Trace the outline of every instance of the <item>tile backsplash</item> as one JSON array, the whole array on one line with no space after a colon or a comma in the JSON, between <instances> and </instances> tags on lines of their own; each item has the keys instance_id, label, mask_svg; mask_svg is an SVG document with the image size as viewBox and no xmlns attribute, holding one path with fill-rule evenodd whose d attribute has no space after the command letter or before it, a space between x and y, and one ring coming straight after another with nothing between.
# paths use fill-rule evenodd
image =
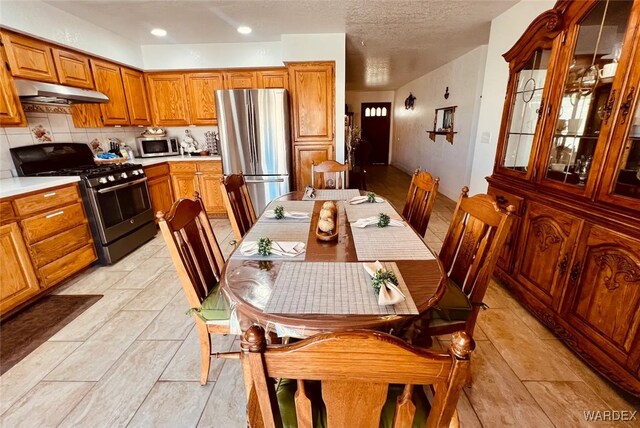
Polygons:
<instances>
[{"instance_id":1,"label":"tile backsplash","mask_svg":"<svg viewBox=\"0 0 640 428\"><path fill-rule=\"evenodd\" d=\"M75 128L70 114L54 113L34 113L26 113L28 127L0 127L0 178L8 178L16 174L10 153L8 148L51 142L73 142L88 143L97 138L102 143L102 147L108 150L108 138L117 138L135 149L135 138L143 132L144 127L117 127L95 128ZM205 138L204 133L208 131L218 131L216 126L201 126L197 127L165 127L168 136L182 138L187 128L198 142L204 142Z\"/></svg>"}]
</instances>

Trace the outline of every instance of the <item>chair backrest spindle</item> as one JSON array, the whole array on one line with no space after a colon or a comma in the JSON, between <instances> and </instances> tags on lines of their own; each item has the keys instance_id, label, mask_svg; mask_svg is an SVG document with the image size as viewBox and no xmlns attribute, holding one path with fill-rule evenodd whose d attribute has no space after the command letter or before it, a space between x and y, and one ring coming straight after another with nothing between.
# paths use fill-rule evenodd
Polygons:
<instances>
[{"instance_id":1,"label":"chair backrest spindle","mask_svg":"<svg viewBox=\"0 0 640 428\"><path fill-rule=\"evenodd\" d=\"M330 179L327 178L331 173L334 177L334 186L336 189L340 188L345 189L349 187L349 163L341 164L338 161L328 160L317 164L312 161L311 171L312 187L320 189L328 188L327 183ZM321 179L317 180L318 175Z\"/></svg>"},{"instance_id":2,"label":"chair backrest spindle","mask_svg":"<svg viewBox=\"0 0 640 428\"><path fill-rule=\"evenodd\" d=\"M168 215L160 211L157 215L161 231L167 243L169 252L176 267L184 290L191 307L197 308L207 296L211 290L218 282L220 278L221 269L224 264L224 259L210 224L202 202L196 191L195 200L181 199L175 203Z\"/></svg>"},{"instance_id":3,"label":"chair backrest spindle","mask_svg":"<svg viewBox=\"0 0 640 428\"><path fill-rule=\"evenodd\" d=\"M234 232L234 236L237 241L241 240L247 232L256 222L256 215L254 209L243 174L232 174L227 177L222 179L220 184L223 200Z\"/></svg>"},{"instance_id":4,"label":"chair backrest spindle","mask_svg":"<svg viewBox=\"0 0 640 428\"><path fill-rule=\"evenodd\" d=\"M440 178L433 178L427 171L421 172L417 168L413 174L402 215L406 221L416 230L419 235L424 236L427 228L439 185Z\"/></svg>"},{"instance_id":5,"label":"chair backrest spindle","mask_svg":"<svg viewBox=\"0 0 640 428\"><path fill-rule=\"evenodd\" d=\"M426 427L448 427L453 416L462 388L468 377L470 368L470 354L476 345L464 332L455 333L448 354L441 354L411 346L400 339L383 333L364 330L357 330L320 334L293 344L281 346L267 346L264 329L253 325L244 334L241 346L243 363L250 373L248 414L250 426L274 427L281 425L282 417L275 390L270 383L270 379L295 379L297 387L294 397L297 423L299 427L312 427L315 412L311 406L320 400L326 411L327 427L371 427L379 425L391 385L406 384L399 392L392 423L395 428L410 427L416 410L413 401L422 385L433 385L435 393L426 423ZM313 385L304 381L319 381L321 385L321 397Z\"/></svg>"}]
</instances>

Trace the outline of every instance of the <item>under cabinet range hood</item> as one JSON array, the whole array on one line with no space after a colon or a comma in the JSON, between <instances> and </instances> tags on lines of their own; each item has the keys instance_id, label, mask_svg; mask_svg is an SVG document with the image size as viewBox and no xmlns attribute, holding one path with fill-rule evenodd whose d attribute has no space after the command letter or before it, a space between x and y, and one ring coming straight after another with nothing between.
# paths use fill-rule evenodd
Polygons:
<instances>
[{"instance_id":1,"label":"under cabinet range hood","mask_svg":"<svg viewBox=\"0 0 640 428\"><path fill-rule=\"evenodd\" d=\"M60 104L86 103L105 103L109 102L109 98L101 92L56 84L20 79L13 80L18 94L22 103Z\"/></svg>"}]
</instances>

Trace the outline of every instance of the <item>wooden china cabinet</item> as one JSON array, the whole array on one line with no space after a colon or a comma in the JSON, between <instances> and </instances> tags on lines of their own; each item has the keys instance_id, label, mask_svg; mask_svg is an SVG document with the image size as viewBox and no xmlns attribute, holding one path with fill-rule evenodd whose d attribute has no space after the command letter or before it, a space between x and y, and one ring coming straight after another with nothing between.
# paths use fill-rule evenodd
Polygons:
<instances>
[{"instance_id":1,"label":"wooden china cabinet","mask_svg":"<svg viewBox=\"0 0 640 428\"><path fill-rule=\"evenodd\" d=\"M571 1L561 0L550 10L540 15L529 27L513 48L503 55L509 63L510 74L493 174L489 179L489 191L502 203L520 206L518 225L500 259L497 274L528 309L597 370L631 393L640 396L640 106L640 0L605 0Z\"/></svg>"}]
</instances>

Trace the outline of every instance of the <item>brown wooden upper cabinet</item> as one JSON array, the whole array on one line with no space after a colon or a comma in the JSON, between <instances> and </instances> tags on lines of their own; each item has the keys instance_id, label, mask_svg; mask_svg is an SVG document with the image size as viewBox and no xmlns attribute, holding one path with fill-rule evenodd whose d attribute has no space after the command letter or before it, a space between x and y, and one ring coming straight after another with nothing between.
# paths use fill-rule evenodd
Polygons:
<instances>
[{"instance_id":1,"label":"brown wooden upper cabinet","mask_svg":"<svg viewBox=\"0 0 640 428\"><path fill-rule=\"evenodd\" d=\"M202 73L190 73L186 75L186 81L189 103L190 123L194 125L217 125L217 116L216 112L214 91L223 88L223 80L222 73L218 72L206 72Z\"/></svg>"},{"instance_id":2,"label":"brown wooden upper cabinet","mask_svg":"<svg viewBox=\"0 0 640 428\"><path fill-rule=\"evenodd\" d=\"M335 116L334 111L334 62L310 62L308 63L289 63L289 82L291 95L292 127L293 138L295 143L332 143L334 139Z\"/></svg>"},{"instance_id":3,"label":"brown wooden upper cabinet","mask_svg":"<svg viewBox=\"0 0 640 428\"><path fill-rule=\"evenodd\" d=\"M58 81L51 47L46 43L13 33L4 31L1 33L3 43L5 47L8 62L11 69L11 73L14 77L18 77L46 82L57 83Z\"/></svg>"},{"instance_id":4,"label":"brown wooden upper cabinet","mask_svg":"<svg viewBox=\"0 0 640 428\"><path fill-rule=\"evenodd\" d=\"M260 88L268 89L271 88L280 88L289 89L289 78L287 69L281 68L283 69L269 70L261 70L257 72L258 86Z\"/></svg>"},{"instance_id":5,"label":"brown wooden upper cabinet","mask_svg":"<svg viewBox=\"0 0 640 428\"><path fill-rule=\"evenodd\" d=\"M257 75L256 71L223 71L224 85L224 89L253 89L258 88Z\"/></svg>"},{"instance_id":6,"label":"brown wooden upper cabinet","mask_svg":"<svg viewBox=\"0 0 640 428\"><path fill-rule=\"evenodd\" d=\"M94 89L94 84L91 72L89 60L87 56L73 52L53 47L52 52L60 83L66 85L90 89Z\"/></svg>"},{"instance_id":7,"label":"brown wooden upper cabinet","mask_svg":"<svg viewBox=\"0 0 640 428\"><path fill-rule=\"evenodd\" d=\"M0 126L26 126L26 118L19 100L13 80L13 78L6 67L0 67ZM4 63L5 59L3 48L0 48L0 58Z\"/></svg>"},{"instance_id":8,"label":"brown wooden upper cabinet","mask_svg":"<svg viewBox=\"0 0 640 428\"><path fill-rule=\"evenodd\" d=\"M108 126L113 125L129 125L129 120L124 89L120 72L120 67L112 63L91 59L91 66L96 87L96 90L102 92L109 97L110 101L108 103L100 104L100 108L104 125Z\"/></svg>"},{"instance_id":9,"label":"brown wooden upper cabinet","mask_svg":"<svg viewBox=\"0 0 640 428\"><path fill-rule=\"evenodd\" d=\"M147 95L144 76L142 72L124 67L121 67L120 69L125 95L129 118L130 125L151 125L152 121Z\"/></svg>"},{"instance_id":10,"label":"brown wooden upper cabinet","mask_svg":"<svg viewBox=\"0 0 640 428\"><path fill-rule=\"evenodd\" d=\"M147 73L146 78L154 126L185 126L189 125L190 118L184 73Z\"/></svg>"}]
</instances>

